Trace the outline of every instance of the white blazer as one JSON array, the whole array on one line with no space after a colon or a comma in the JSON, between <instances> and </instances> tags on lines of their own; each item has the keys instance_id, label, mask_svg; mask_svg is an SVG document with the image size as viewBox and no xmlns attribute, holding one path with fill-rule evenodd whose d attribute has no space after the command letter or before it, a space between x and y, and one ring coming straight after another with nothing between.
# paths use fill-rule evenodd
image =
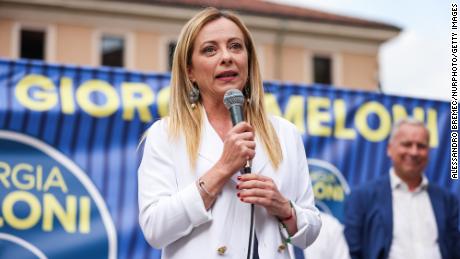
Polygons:
<instances>
[{"instance_id":1,"label":"white blazer","mask_svg":"<svg viewBox=\"0 0 460 259\"><path fill-rule=\"evenodd\" d=\"M184 137L172 141L167 135L167 119L156 121L148 131L142 161L138 171L139 222L145 237L149 244L158 249L163 249L162 258L175 259L198 258L226 258L239 259L246 258L248 248L250 217L250 205L242 202L236 196L237 173L226 183L211 209L207 211L195 183L198 178L209 170L219 160L224 144L204 115L203 126L198 158L195 170L190 170ZM291 238L292 244L304 249L315 240L321 227L319 212L314 205L314 198L310 181L304 147L301 138L294 125L280 117L271 117L270 119L279 137L283 154L283 160L278 170L274 170L260 141L256 138L256 154L252 164L252 171L272 178L283 195L292 201L297 217L298 232ZM255 229L258 239L259 257L265 259L274 259L295 258L283 244L284 240L280 225L276 218L267 214L263 207L255 206Z\"/></svg>"}]
</instances>

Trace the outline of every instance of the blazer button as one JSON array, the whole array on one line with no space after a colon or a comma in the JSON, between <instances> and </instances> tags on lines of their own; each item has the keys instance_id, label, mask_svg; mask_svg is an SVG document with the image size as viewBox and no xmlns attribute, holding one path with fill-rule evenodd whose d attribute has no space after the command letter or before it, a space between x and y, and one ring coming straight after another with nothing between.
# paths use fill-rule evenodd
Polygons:
<instances>
[{"instance_id":1,"label":"blazer button","mask_svg":"<svg viewBox=\"0 0 460 259\"><path fill-rule=\"evenodd\" d=\"M224 255L227 249L227 247L226 246L222 246L223 247L219 247L217 250L218 254L220 255Z\"/></svg>"},{"instance_id":2,"label":"blazer button","mask_svg":"<svg viewBox=\"0 0 460 259\"><path fill-rule=\"evenodd\" d=\"M280 246L279 244L278 251L279 253L283 252L286 248L287 247L283 244L281 244Z\"/></svg>"}]
</instances>

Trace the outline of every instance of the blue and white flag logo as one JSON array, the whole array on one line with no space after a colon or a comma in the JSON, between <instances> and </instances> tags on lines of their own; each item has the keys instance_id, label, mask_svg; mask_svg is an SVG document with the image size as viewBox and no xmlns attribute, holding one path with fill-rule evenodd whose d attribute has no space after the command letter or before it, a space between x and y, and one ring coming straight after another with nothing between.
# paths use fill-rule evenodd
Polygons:
<instances>
[{"instance_id":1,"label":"blue and white flag logo","mask_svg":"<svg viewBox=\"0 0 460 259\"><path fill-rule=\"evenodd\" d=\"M308 159L309 172L315 197L316 206L323 211L334 216L342 222L343 216L343 204L345 197L350 191L349 187L345 179L339 170L329 162L317 159Z\"/></svg>"},{"instance_id":2,"label":"blue and white flag logo","mask_svg":"<svg viewBox=\"0 0 460 259\"><path fill-rule=\"evenodd\" d=\"M116 258L117 245L115 228L104 201L86 174L74 163L60 152L40 140L15 132L0 130L0 205L0 258L7 258ZM63 250L63 245L69 249ZM83 245L87 249L81 249Z\"/></svg>"}]
</instances>

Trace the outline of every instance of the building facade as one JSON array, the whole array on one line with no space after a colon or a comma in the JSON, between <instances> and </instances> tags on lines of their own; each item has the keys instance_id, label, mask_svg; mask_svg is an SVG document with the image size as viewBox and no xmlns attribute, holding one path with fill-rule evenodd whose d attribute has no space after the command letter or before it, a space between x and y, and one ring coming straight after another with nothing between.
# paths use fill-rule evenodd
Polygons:
<instances>
[{"instance_id":1,"label":"building facade","mask_svg":"<svg viewBox=\"0 0 460 259\"><path fill-rule=\"evenodd\" d=\"M211 1L207 0L134 0L130 1L112 0L0 0L0 57L15 59L23 58L40 59L46 62L87 66L117 66L132 70L163 73L170 70L171 55L181 28L187 20L205 6L212 6L236 11L242 18L254 36L264 79L304 84L320 83L333 85L339 87L377 91L379 86L379 68L378 55L381 45L399 34L400 29L391 25L297 7L283 5L257 0L250 1L236 0Z\"/></svg>"}]
</instances>

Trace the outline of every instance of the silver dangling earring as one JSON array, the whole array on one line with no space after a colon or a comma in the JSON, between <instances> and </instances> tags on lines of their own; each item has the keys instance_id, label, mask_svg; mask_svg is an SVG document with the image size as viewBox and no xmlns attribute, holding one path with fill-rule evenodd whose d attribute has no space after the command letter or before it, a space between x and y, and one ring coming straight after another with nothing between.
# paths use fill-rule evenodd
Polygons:
<instances>
[{"instance_id":1,"label":"silver dangling earring","mask_svg":"<svg viewBox=\"0 0 460 259\"><path fill-rule=\"evenodd\" d=\"M245 96L247 104L250 104L251 102L251 90L249 84L246 84L246 85L243 90L243 95Z\"/></svg>"},{"instance_id":2,"label":"silver dangling earring","mask_svg":"<svg viewBox=\"0 0 460 259\"><path fill-rule=\"evenodd\" d=\"M196 84L197 83L193 83L193 85L189 93L189 101L191 104L191 108L194 109L196 108L196 103L199 101L200 97L200 93L199 89Z\"/></svg>"}]
</instances>

